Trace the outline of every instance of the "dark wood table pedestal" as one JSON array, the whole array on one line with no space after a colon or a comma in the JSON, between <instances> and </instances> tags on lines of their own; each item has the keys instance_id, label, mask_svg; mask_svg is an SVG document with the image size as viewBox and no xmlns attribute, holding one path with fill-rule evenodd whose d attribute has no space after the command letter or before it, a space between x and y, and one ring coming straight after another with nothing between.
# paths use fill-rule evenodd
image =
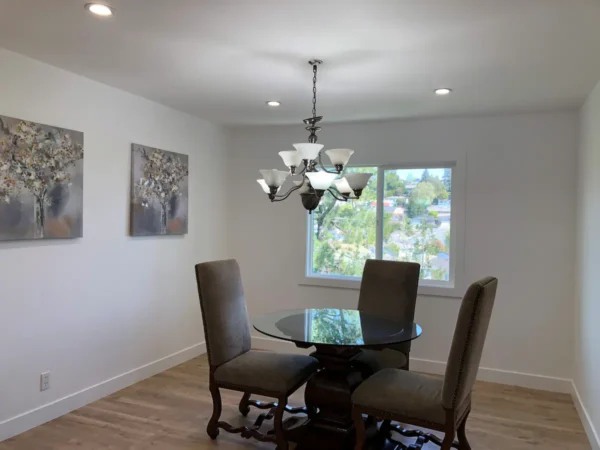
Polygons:
<instances>
[{"instance_id":1,"label":"dark wood table pedestal","mask_svg":"<svg viewBox=\"0 0 600 450\"><path fill-rule=\"evenodd\" d=\"M288 439L297 444L296 449L301 450L353 450L355 442L355 429L351 415L351 395L364 379L360 371L351 365L351 360L361 349L350 347L316 346L316 351L311 355L319 360L323 369L307 382L305 393L305 401L307 409L310 413L309 417L294 416L286 420L285 425ZM386 439L390 432L390 428L382 427L382 433L378 433L377 422L366 420L368 441L366 450L420 449L430 439L424 440L424 433L405 430L406 435L418 438L414 444L403 444L398 441Z\"/></svg>"},{"instance_id":2,"label":"dark wood table pedestal","mask_svg":"<svg viewBox=\"0 0 600 450\"><path fill-rule=\"evenodd\" d=\"M318 450L344 450L354 448L355 430L351 415L351 397L353 392L363 380L362 373L351 365L351 359L361 350L355 347L317 346L316 351L311 355L319 360L323 369L308 381L305 391L305 402L311 415L302 425L297 418L292 418L286 422L289 440L297 443L297 450L311 449Z\"/></svg>"},{"instance_id":3,"label":"dark wood table pedestal","mask_svg":"<svg viewBox=\"0 0 600 450\"><path fill-rule=\"evenodd\" d=\"M420 336L422 330L419 325L412 322L398 322L376 315L357 310L321 308L274 312L258 318L254 325L257 330L265 335L293 343L300 348L317 348L312 355L320 362L322 369L308 380L305 391L305 400L308 416L300 417L290 417L284 424L287 440L297 443L297 450L352 450L355 443L355 429L352 417L352 394L364 379L360 369L354 366L353 359L364 348L385 348L393 344L408 342ZM366 425L370 449L391 447L378 435L376 422L368 419Z\"/></svg>"}]
</instances>

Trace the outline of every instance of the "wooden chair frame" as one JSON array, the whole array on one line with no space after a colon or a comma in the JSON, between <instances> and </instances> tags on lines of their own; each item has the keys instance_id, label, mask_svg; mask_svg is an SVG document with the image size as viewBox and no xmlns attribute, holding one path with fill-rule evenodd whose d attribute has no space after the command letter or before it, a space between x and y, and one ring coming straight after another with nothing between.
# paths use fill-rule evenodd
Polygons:
<instances>
[{"instance_id":1,"label":"wooden chair frame","mask_svg":"<svg viewBox=\"0 0 600 450\"><path fill-rule=\"evenodd\" d=\"M459 417L457 409L445 409L445 420L444 424L420 420L370 408L365 408L355 405L352 411L353 419L357 432L355 450L363 450L367 439L366 434L365 422L363 418L363 413L374 418L383 420L380 430L380 435L391 440L397 444L399 449L421 449L424 444L431 442L441 447L441 450L449 450L453 448L461 450L472 450L466 436L466 423L471 410L471 400L470 395L467 400L467 405ZM410 430L397 425L392 425L392 420L402 423L435 430L446 433L443 439L431 433L426 433L419 430ZM393 439L391 433L392 431L406 437L417 437L417 442L408 446ZM458 441L454 441L455 437L458 437Z\"/></svg>"},{"instance_id":2,"label":"wooden chair frame","mask_svg":"<svg viewBox=\"0 0 600 450\"><path fill-rule=\"evenodd\" d=\"M209 339L205 308L202 298L202 291L198 271L198 265L196 265L196 274L203 324L207 345L207 351L210 369L209 374L209 388L213 403L213 411L206 430L211 439L216 439L221 428L230 433L239 434L246 439L253 438L259 441L277 443L277 450L288 450L289 446L283 426L283 413L288 412L293 414L303 413L312 415L312 411L304 407L294 408L287 406L288 397L307 381L306 377L282 394L258 389L250 389L250 386L244 386L217 382L215 375L217 368L229 361L224 362L220 365L214 365ZM238 407L241 414L245 417L249 412L251 406L270 411L260 414L252 426L235 427L224 421L219 421L222 411L222 403L220 389L226 389L244 393ZM250 398L252 394L276 398L277 402L263 403ZM259 431L264 421L274 419L274 428L265 434ZM233 359L241 355L237 354Z\"/></svg>"},{"instance_id":3,"label":"wooden chair frame","mask_svg":"<svg viewBox=\"0 0 600 450\"><path fill-rule=\"evenodd\" d=\"M276 443L278 450L288 450L289 444L286 439L283 424L283 412L294 414L302 413L311 416L313 411L306 407L293 408L287 405L288 397L307 381L304 380L284 394L278 397L269 392L257 390L249 391L247 386L241 386L225 384L219 384L214 377L214 372L217 368L210 366L209 387L213 402L213 412L207 426L207 433L213 440L217 438L220 429L230 433L239 434L246 439L253 438L259 441ZM222 405L220 389L224 389L243 392L238 408L243 417L248 415L251 406L263 410L270 410L260 414L252 426L235 427L224 421L219 421L222 411ZM264 421L274 419L274 428L265 434L259 431ZM261 402L250 398L252 394L276 398L277 402Z\"/></svg>"}]
</instances>

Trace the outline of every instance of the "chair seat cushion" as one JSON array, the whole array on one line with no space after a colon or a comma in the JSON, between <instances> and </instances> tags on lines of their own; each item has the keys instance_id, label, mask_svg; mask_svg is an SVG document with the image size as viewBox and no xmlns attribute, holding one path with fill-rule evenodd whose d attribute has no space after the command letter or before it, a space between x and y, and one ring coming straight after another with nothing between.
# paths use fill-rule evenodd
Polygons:
<instances>
[{"instance_id":1,"label":"chair seat cushion","mask_svg":"<svg viewBox=\"0 0 600 450\"><path fill-rule=\"evenodd\" d=\"M278 397L277 396L290 393L306 381L319 367L318 361L311 356L292 354L284 354L266 351L250 350L218 367L214 374L217 384L222 387L248 391L254 393Z\"/></svg>"},{"instance_id":2,"label":"chair seat cushion","mask_svg":"<svg viewBox=\"0 0 600 450\"><path fill-rule=\"evenodd\" d=\"M362 408L373 409L392 415L398 416L405 419L414 419L435 424L443 425L445 421L445 411L441 404L442 397L443 379L398 369L390 369L380 370L361 384L354 392L352 398L353 404Z\"/></svg>"},{"instance_id":3,"label":"chair seat cushion","mask_svg":"<svg viewBox=\"0 0 600 450\"><path fill-rule=\"evenodd\" d=\"M364 349L351 361L360 367L367 367L371 373L375 373L386 368L404 368L407 364L408 360L405 354L396 350L385 348L386 349L378 350Z\"/></svg>"}]
</instances>

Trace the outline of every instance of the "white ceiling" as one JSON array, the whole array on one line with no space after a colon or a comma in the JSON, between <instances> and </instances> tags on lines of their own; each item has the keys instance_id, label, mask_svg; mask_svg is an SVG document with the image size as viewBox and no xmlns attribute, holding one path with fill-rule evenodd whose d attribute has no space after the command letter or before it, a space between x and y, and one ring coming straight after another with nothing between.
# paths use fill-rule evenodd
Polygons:
<instances>
[{"instance_id":1,"label":"white ceiling","mask_svg":"<svg viewBox=\"0 0 600 450\"><path fill-rule=\"evenodd\" d=\"M306 61L316 57L326 61L320 71L318 113L325 116L324 122L556 108L579 106L600 78L600 0L143 0L110 0L117 12L113 19L100 19L84 11L85 0L0 0L0 46L210 120L230 124L297 123L311 114L311 70ZM454 93L447 97L434 97L432 90L438 87L453 87ZM266 100L280 100L284 105L276 109L266 107Z\"/></svg>"}]
</instances>

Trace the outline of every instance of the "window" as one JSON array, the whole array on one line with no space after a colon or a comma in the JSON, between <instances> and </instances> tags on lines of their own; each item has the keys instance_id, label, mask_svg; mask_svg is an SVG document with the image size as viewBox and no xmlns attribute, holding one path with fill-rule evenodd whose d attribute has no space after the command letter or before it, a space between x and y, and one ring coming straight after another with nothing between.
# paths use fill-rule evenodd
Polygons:
<instances>
[{"instance_id":1,"label":"window","mask_svg":"<svg viewBox=\"0 0 600 450\"><path fill-rule=\"evenodd\" d=\"M370 172L374 174L360 199L345 203L336 201L329 195L325 196L319 206L309 218L309 226L306 268L306 279L319 281L306 283L344 287L358 287L366 259L379 259L418 262L421 266L420 287L433 286L439 288L455 288L456 262L460 253L457 248L455 227L461 222L453 214L457 195L453 196L453 190L456 186L456 163L440 164L356 167L346 169L343 173L360 172ZM338 283L327 283L322 280L333 280Z\"/></svg>"}]
</instances>

